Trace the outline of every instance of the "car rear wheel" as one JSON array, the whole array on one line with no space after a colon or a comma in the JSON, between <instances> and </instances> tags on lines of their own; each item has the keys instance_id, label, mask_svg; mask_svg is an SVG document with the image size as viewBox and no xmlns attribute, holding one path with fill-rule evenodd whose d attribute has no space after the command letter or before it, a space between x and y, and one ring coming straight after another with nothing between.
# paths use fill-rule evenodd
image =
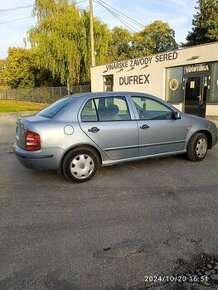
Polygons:
<instances>
[{"instance_id":1,"label":"car rear wheel","mask_svg":"<svg viewBox=\"0 0 218 290\"><path fill-rule=\"evenodd\" d=\"M78 148L69 152L64 158L62 166L63 174L68 181L73 182L71 181L78 182L84 182L90 180L96 173L100 165L100 162L98 154L93 150L88 148Z\"/></svg>"},{"instance_id":2,"label":"car rear wheel","mask_svg":"<svg viewBox=\"0 0 218 290\"><path fill-rule=\"evenodd\" d=\"M204 159L207 153L208 147L208 140L205 134L201 133L197 133L193 136L192 136L188 144L187 149L187 157L192 161L200 161Z\"/></svg>"}]
</instances>

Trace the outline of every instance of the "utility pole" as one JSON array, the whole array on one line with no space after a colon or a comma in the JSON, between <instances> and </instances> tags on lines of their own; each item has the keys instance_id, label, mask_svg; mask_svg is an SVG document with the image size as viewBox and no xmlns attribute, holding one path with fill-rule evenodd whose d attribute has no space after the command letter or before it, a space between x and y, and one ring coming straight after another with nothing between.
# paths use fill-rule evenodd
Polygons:
<instances>
[{"instance_id":1,"label":"utility pole","mask_svg":"<svg viewBox=\"0 0 218 290\"><path fill-rule=\"evenodd\" d=\"M89 5L90 21L90 32L91 48L91 61L92 67L95 66L95 56L94 41L94 37L93 22L93 7L92 0L89 0Z\"/></svg>"}]
</instances>

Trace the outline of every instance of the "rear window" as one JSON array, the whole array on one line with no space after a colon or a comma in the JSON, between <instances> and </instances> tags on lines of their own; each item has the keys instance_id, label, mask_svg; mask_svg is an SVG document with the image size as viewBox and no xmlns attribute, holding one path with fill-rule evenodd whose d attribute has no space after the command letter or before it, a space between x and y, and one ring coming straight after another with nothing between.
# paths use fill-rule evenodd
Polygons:
<instances>
[{"instance_id":1,"label":"rear window","mask_svg":"<svg viewBox=\"0 0 218 290\"><path fill-rule=\"evenodd\" d=\"M72 99L69 97L68 97L59 100L49 106L38 113L38 115L43 117L50 118L54 117L57 113L61 111L64 107L68 105Z\"/></svg>"}]
</instances>

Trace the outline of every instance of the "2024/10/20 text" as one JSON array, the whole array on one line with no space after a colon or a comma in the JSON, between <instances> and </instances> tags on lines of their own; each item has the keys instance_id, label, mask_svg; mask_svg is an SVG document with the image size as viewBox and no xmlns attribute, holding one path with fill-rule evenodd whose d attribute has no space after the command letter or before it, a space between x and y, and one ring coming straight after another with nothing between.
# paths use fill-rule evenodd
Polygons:
<instances>
[{"instance_id":1,"label":"2024/10/20 text","mask_svg":"<svg viewBox=\"0 0 218 290\"><path fill-rule=\"evenodd\" d=\"M173 275L168 275L164 276L144 276L144 279L145 283L162 282L182 282L197 283L202 282L200 283L208 282L208 277L204 275L204 276L189 275L185 276L186 275L171 276Z\"/></svg>"}]
</instances>

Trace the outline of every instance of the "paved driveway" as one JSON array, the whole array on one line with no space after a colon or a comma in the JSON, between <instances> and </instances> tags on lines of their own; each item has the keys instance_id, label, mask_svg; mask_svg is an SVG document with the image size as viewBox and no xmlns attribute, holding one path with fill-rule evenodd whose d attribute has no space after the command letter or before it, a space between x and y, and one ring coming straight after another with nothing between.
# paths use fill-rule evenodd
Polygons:
<instances>
[{"instance_id":1,"label":"paved driveway","mask_svg":"<svg viewBox=\"0 0 218 290\"><path fill-rule=\"evenodd\" d=\"M207 288L201 284L185 283L183 289L215 289L217 269L217 235L217 168L218 146L211 150L206 159L199 163L194 163L179 157L173 157L149 160L105 168L90 182L82 184L70 184L53 172L36 172L23 168L16 160L8 145L2 145L0 152L0 290L89 289L141 289L152 287L151 289L179 289L177 282L167 283L166 277L175 277L202 270L202 276L207 271L210 278ZM163 278L145 285L146 276ZM212 265L213 274L208 265Z\"/></svg>"}]
</instances>

